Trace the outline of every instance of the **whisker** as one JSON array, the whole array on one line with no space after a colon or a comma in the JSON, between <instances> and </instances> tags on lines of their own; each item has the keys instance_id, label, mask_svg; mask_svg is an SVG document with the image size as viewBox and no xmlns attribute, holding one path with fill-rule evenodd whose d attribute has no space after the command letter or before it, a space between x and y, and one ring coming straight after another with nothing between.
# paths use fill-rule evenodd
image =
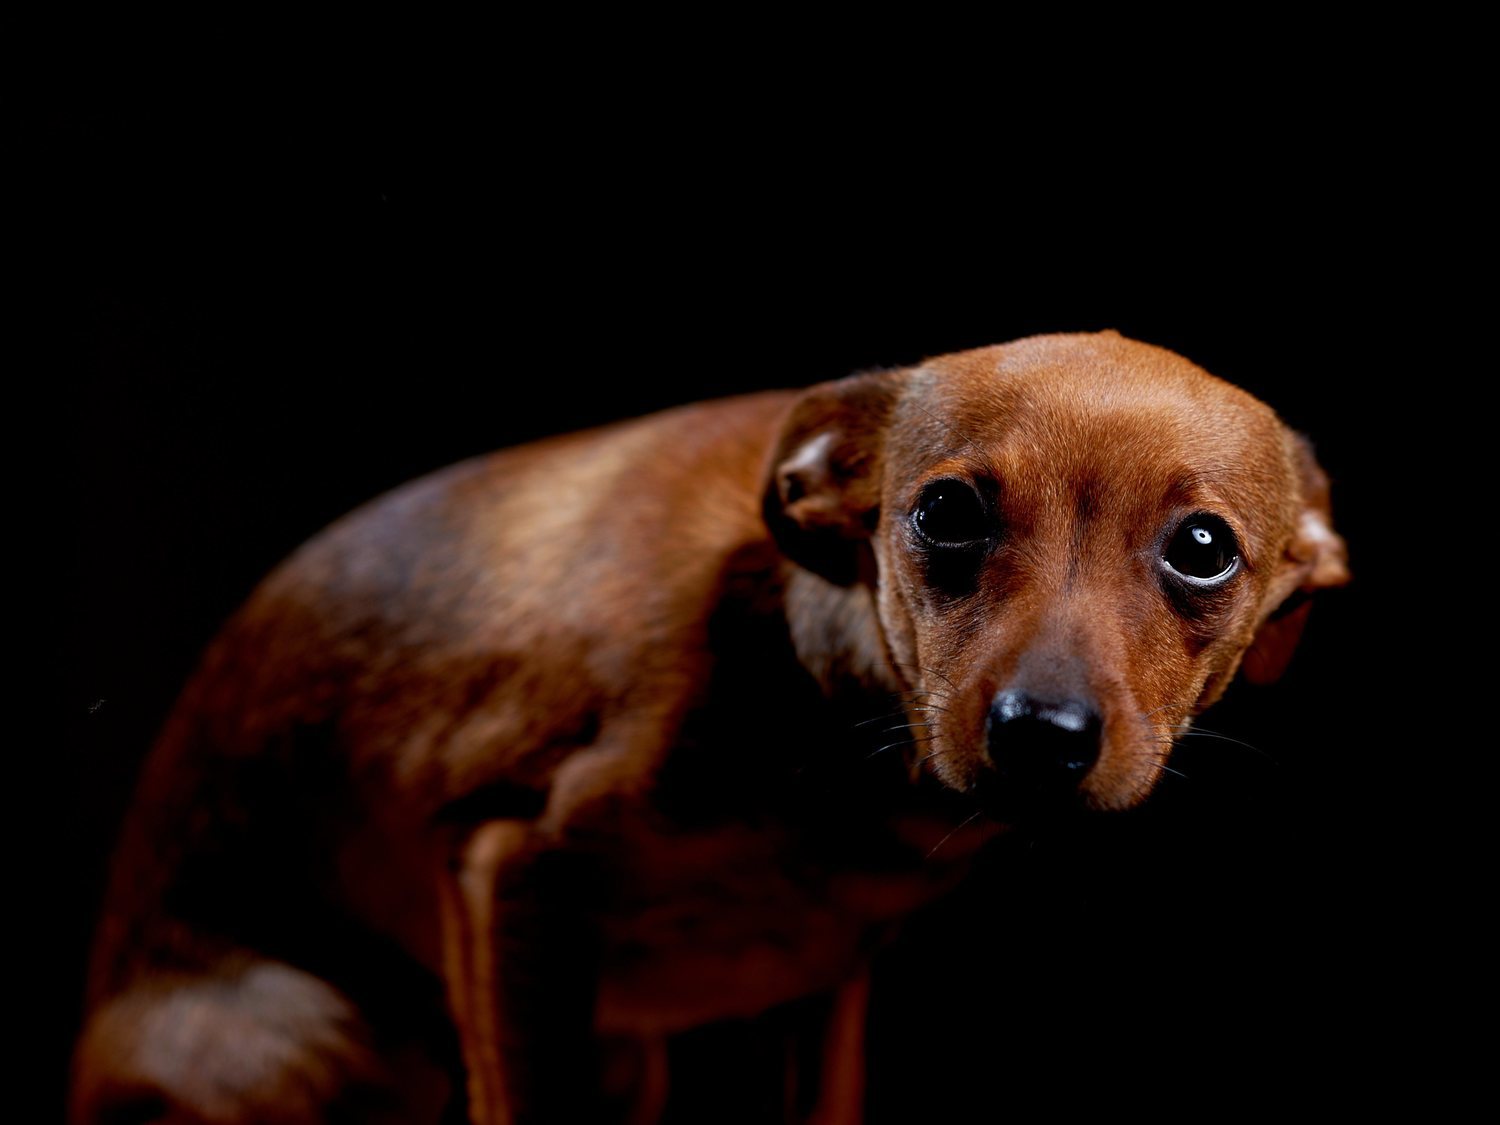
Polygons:
<instances>
[{"instance_id":1,"label":"whisker","mask_svg":"<svg viewBox=\"0 0 1500 1125\"><path fill-rule=\"evenodd\" d=\"M883 729L877 732L881 734L888 733L893 733L899 730L929 728L937 725L936 721L926 722L902 724Z\"/></svg>"},{"instance_id":2,"label":"whisker","mask_svg":"<svg viewBox=\"0 0 1500 1125\"><path fill-rule=\"evenodd\" d=\"M1184 725L1178 727L1160 728L1166 730L1170 735L1183 740L1196 737L1225 742L1240 746L1252 751L1279 765L1276 758L1259 747L1246 741L1217 732Z\"/></svg>"},{"instance_id":3,"label":"whisker","mask_svg":"<svg viewBox=\"0 0 1500 1125\"><path fill-rule=\"evenodd\" d=\"M1172 706L1167 704L1139 716L1157 735L1156 741L1167 750L1169 755L1190 738L1199 738L1228 743L1242 747L1262 757L1279 768L1281 764L1274 756L1252 743L1219 732L1207 730L1196 725L1191 718L1175 724L1151 722L1149 717ZM1160 769L1189 781L1188 775L1163 763Z\"/></svg>"},{"instance_id":4,"label":"whisker","mask_svg":"<svg viewBox=\"0 0 1500 1125\"><path fill-rule=\"evenodd\" d=\"M914 669L920 672L937 676L949 684L950 687L957 691L959 687L954 682L941 672L935 669L928 669L916 664L901 662L891 661L892 666L897 667L905 667Z\"/></svg>"},{"instance_id":5,"label":"whisker","mask_svg":"<svg viewBox=\"0 0 1500 1125\"><path fill-rule=\"evenodd\" d=\"M946 709L929 705L914 706L864 720L854 724L856 729L871 725L878 722L885 721L898 717L902 717L910 712L933 711L946 711Z\"/></svg>"},{"instance_id":6,"label":"whisker","mask_svg":"<svg viewBox=\"0 0 1500 1125\"><path fill-rule=\"evenodd\" d=\"M940 691L930 690L925 691L916 691L896 693L896 698L903 698L908 697L915 699L924 696L946 699L950 697L949 693Z\"/></svg>"},{"instance_id":7,"label":"whisker","mask_svg":"<svg viewBox=\"0 0 1500 1125\"><path fill-rule=\"evenodd\" d=\"M925 858L929 859L950 839L959 831L977 818L980 814L981 810L977 809L961 822L938 842L927 854Z\"/></svg>"},{"instance_id":8,"label":"whisker","mask_svg":"<svg viewBox=\"0 0 1500 1125\"><path fill-rule=\"evenodd\" d=\"M919 738L902 739L885 745L866 755L865 760L869 760L888 750L899 746L914 745L930 741L937 736L924 736Z\"/></svg>"}]
</instances>

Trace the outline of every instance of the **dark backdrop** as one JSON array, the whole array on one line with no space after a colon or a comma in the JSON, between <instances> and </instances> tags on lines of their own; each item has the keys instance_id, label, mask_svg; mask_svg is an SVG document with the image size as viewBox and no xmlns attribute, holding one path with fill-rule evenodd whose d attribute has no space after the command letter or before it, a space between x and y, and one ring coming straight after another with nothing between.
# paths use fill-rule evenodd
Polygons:
<instances>
[{"instance_id":1,"label":"dark backdrop","mask_svg":"<svg viewBox=\"0 0 1500 1125\"><path fill-rule=\"evenodd\" d=\"M1235 741L1197 740L1158 801L1128 823L1011 849L886 960L874 1022L875 1120L957 1120L1023 1103L1062 1107L1099 1095L1148 1109L1165 1101L1205 1110L1295 1097L1338 1098L1421 1037L1409 1020L1415 882L1387 832L1392 795L1409 802L1386 707L1406 682L1389 654L1402 563L1388 547L1391 513L1408 502L1389 436L1410 422L1380 408L1386 379L1442 363L1413 311L1442 216L1416 217L1387 174L1392 144L1422 146L1379 115L1330 131L1300 115L1237 102L1203 128L1166 102L1133 114L1107 105L1038 139L1016 115L960 126L912 112L888 91L853 91L814 112L652 86L545 113L516 86L486 101L376 83L316 96L272 94L272 79L221 86L200 82L153 96L83 98L52 113L57 260L68 282L49 320L64 400L58 507L67 523L59 717L64 732L58 998L47 1025L57 1076L77 1014L83 956L111 839L139 761L202 645L262 574L301 541L356 503L425 471L498 446L698 398L810 382L1036 332L1109 328L1170 347L1261 396L1312 438L1335 483L1336 522L1350 543L1354 585L1323 599L1290 675L1274 689L1237 689L1204 724ZM755 1105L749 1078L707 1069Z\"/></svg>"}]
</instances>

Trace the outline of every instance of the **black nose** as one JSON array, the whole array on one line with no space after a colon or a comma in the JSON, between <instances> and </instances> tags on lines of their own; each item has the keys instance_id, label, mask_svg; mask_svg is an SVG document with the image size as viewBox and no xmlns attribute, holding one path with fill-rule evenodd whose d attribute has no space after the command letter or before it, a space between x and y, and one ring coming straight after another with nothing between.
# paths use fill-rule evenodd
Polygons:
<instances>
[{"instance_id":1,"label":"black nose","mask_svg":"<svg viewBox=\"0 0 1500 1125\"><path fill-rule=\"evenodd\" d=\"M1079 699L1045 702L1017 689L998 693L990 708L988 742L990 758L1003 785L1019 798L1062 797L1073 793L1099 755L1102 720L1092 705Z\"/></svg>"}]
</instances>

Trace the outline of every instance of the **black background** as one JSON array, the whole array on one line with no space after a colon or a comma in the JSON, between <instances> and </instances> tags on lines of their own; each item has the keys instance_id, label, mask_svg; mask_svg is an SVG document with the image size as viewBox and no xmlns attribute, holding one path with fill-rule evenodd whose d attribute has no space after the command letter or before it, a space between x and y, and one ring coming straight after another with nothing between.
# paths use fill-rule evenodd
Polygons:
<instances>
[{"instance_id":1,"label":"black background","mask_svg":"<svg viewBox=\"0 0 1500 1125\"><path fill-rule=\"evenodd\" d=\"M1409 690L1407 558L1392 544L1416 504L1411 463L1443 450L1397 389L1438 377L1448 363L1435 289L1462 230L1448 205L1464 180L1396 80L1346 73L1325 86L1308 57L1278 55L1299 96L1272 104L1262 75L1202 68L1117 100L1105 81L1084 111L1056 111L1043 84L1004 86L846 59L817 99L788 95L784 65L683 61L671 71L627 61L600 73L553 46L523 79L511 55L463 89L415 80L399 43L347 80L294 84L272 59L221 58L214 38L190 67L59 100L49 111L48 231L65 285L47 316L63 454L48 472L66 528L58 711L62 748L58 1001L44 1020L57 1084L79 1005L82 961L110 842L138 762L203 644L266 569L335 516L414 475L491 448L693 399L817 380L1038 332L1109 328L1172 348L1262 397L1313 439L1335 483L1335 522L1349 541L1354 584L1321 600L1289 677L1272 689L1237 688L1203 724L1238 741L1195 740L1157 802L1126 822L1012 848L886 960L874 1014L874 1120L958 1120L1023 1104L1062 1109L1086 1100L1203 1110L1393 1096L1425 1036L1419 1012L1432 948L1427 879L1406 839L1428 792L1397 731ZM732 1080L740 1111L761 1097L732 1068L683 1083L686 1098ZM827 51L799 61L799 81L819 72Z\"/></svg>"}]
</instances>

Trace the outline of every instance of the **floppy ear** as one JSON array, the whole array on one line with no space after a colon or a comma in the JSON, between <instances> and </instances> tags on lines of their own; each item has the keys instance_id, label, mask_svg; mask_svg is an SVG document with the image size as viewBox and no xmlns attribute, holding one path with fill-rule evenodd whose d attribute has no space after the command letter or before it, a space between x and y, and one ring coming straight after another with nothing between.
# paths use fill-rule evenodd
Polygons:
<instances>
[{"instance_id":1,"label":"floppy ear","mask_svg":"<svg viewBox=\"0 0 1500 1125\"><path fill-rule=\"evenodd\" d=\"M1283 592L1254 637L1241 665L1250 682L1268 684L1281 676L1290 661L1311 609L1310 594L1315 590L1345 585L1350 580L1345 542L1332 528L1328 477L1316 461L1311 444L1299 435L1293 435L1293 454L1301 488L1302 505L1297 527L1282 563L1286 573L1276 585Z\"/></svg>"},{"instance_id":2,"label":"floppy ear","mask_svg":"<svg viewBox=\"0 0 1500 1125\"><path fill-rule=\"evenodd\" d=\"M868 572L867 543L878 520L882 461L887 427L905 372L894 371L859 375L809 388L795 403L783 424L770 458L763 502L764 517L779 547L791 560L839 585L850 585Z\"/></svg>"}]
</instances>

